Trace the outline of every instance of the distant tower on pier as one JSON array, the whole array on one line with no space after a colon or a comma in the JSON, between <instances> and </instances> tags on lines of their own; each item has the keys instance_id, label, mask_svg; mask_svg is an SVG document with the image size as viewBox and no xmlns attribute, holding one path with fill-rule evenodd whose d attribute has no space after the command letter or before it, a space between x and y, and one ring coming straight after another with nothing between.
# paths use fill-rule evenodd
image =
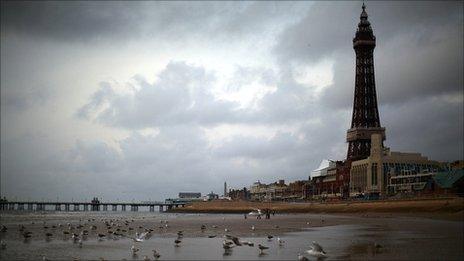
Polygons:
<instances>
[{"instance_id":1,"label":"distant tower on pier","mask_svg":"<svg viewBox=\"0 0 464 261\"><path fill-rule=\"evenodd\" d=\"M226 197L228 196L227 189L227 184L228 183L224 182L224 192L223 196Z\"/></svg>"},{"instance_id":2,"label":"distant tower on pier","mask_svg":"<svg viewBox=\"0 0 464 261\"><path fill-rule=\"evenodd\" d=\"M349 143L347 155L347 160L351 162L357 160L366 158L370 155L371 139L371 135L376 133L382 135L382 141L385 140L385 128L381 127L378 110L375 84L373 51L376 45L376 38L373 33L368 17L364 3L362 4L362 12L360 16L360 20L356 34L353 40L353 45L356 55L356 64L355 85L354 98L351 128L347 132L347 142Z\"/></svg>"}]
</instances>

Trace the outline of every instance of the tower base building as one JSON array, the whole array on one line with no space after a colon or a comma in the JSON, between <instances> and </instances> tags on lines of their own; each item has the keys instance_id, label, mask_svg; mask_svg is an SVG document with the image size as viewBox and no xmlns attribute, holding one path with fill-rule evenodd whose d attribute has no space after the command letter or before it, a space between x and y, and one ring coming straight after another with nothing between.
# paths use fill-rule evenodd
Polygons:
<instances>
[{"instance_id":1,"label":"tower base building","mask_svg":"<svg viewBox=\"0 0 464 261\"><path fill-rule=\"evenodd\" d=\"M412 153L396 152L392 151L388 148L383 147L381 134L373 134L371 137L371 150L368 158L352 162L350 172L350 195L352 197L361 195L384 196L395 194L401 191L411 191L423 189L426 184L433 174L441 170L442 166L439 162L430 160L419 153Z\"/></svg>"}]
</instances>

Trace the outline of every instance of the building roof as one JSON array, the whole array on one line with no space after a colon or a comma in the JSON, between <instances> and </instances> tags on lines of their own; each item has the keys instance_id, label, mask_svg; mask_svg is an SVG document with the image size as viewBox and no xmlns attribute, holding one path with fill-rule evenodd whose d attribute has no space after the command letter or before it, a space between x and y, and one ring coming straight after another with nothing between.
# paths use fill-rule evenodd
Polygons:
<instances>
[{"instance_id":1,"label":"building roof","mask_svg":"<svg viewBox=\"0 0 464 261\"><path fill-rule=\"evenodd\" d=\"M438 185L442 188L446 189L448 188L452 188L455 183L459 180L464 177L464 172L463 168L458 170L452 170L444 172L437 172L434 176L433 178Z\"/></svg>"},{"instance_id":2,"label":"building roof","mask_svg":"<svg viewBox=\"0 0 464 261\"><path fill-rule=\"evenodd\" d=\"M323 171L324 171L331 167L333 164L331 166L331 164L333 161L327 159L323 159L320 164L318 168L312 171L310 176L313 177L317 177L323 175Z\"/></svg>"}]
</instances>

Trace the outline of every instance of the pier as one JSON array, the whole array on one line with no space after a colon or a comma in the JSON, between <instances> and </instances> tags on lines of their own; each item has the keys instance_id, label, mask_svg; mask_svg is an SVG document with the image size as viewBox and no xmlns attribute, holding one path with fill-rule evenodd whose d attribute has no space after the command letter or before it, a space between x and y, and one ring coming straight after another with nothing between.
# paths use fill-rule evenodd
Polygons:
<instances>
[{"instance_id":1,"label":"pier","mask_svg":"<svg viewBox=\"0 0 464 261\"><path fill-rule=\"evenodd\" d=\"M46 211L44 210L58 211L126 211L128 205L130 207L130 211L138 211L140 207L147 207L150 212L154 212L156 208L160 212L168 211L174 208L183 207L188 203L184 202L177 202L173 203L159 202L142 203L112 202L57 202L49 201L51 202L29 201L0 201L0 211L10 210L11 211Z\"/></svg>"}]
</instances>

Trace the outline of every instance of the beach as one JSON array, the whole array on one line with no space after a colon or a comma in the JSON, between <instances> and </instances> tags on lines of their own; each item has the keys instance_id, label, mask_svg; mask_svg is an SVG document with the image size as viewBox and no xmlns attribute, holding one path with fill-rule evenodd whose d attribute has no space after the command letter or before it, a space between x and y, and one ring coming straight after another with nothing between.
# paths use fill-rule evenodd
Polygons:
<instances>
[{"instance_id":1,"label":"beach","mask_svg":"<svg viewBox=\"0 0 464 261\"><path fill-rule=\"evenodd\" d=\"M356 260L360 259L381 260L407 259L412 260L435 260L439 259L458 260L464 258L463 242L463 220L456 220L457 214L450 215L458 201L449 201L446 208L435 209L435 216L419 212L387 212L307 213L286 213L278 211L268 219L249 216L245 219L244 214L210 213L105 212L0 212L1 224L8 228L7 232L1 232L0 237L8 245L0 254L2 260L21 260L41 259L44 255L48 260L77 258L84 260L103 258L107 260L141 260L146 256L153 259L151 249L157 249L162 255L161 259L206 260L296 260L297 254L306 252L313 240L319 242L329 254L328 260ZM226 233L255 243L254 247L238 246L228 253L221 247ZM64 235L63 230L78 234L83 230L89 230L81 249L71 238L70 234ZM130 238L151 228L150 236L145 241L135 243ZM183 230L183 239L179 248L173 245L178 232ZM259 255L256 244L263 244L269 247L264 255ZM32 233L31 238L25 240L20 231L21 226ZM141 250L136 257L130 254L130 249L133 244ZM118 228L124 237L112 235ZM284 246L277 243L277 236L285 241ZM105 239L99 239L97 234L105 234ZM44 235L48 232L54 235L49 238ZM267 235L273 235L272 239L268 241ZM380 249L374 247L375 244L381 245ZM94 231L90 226L97 226Z\"/></svg>"}]
</instances>

